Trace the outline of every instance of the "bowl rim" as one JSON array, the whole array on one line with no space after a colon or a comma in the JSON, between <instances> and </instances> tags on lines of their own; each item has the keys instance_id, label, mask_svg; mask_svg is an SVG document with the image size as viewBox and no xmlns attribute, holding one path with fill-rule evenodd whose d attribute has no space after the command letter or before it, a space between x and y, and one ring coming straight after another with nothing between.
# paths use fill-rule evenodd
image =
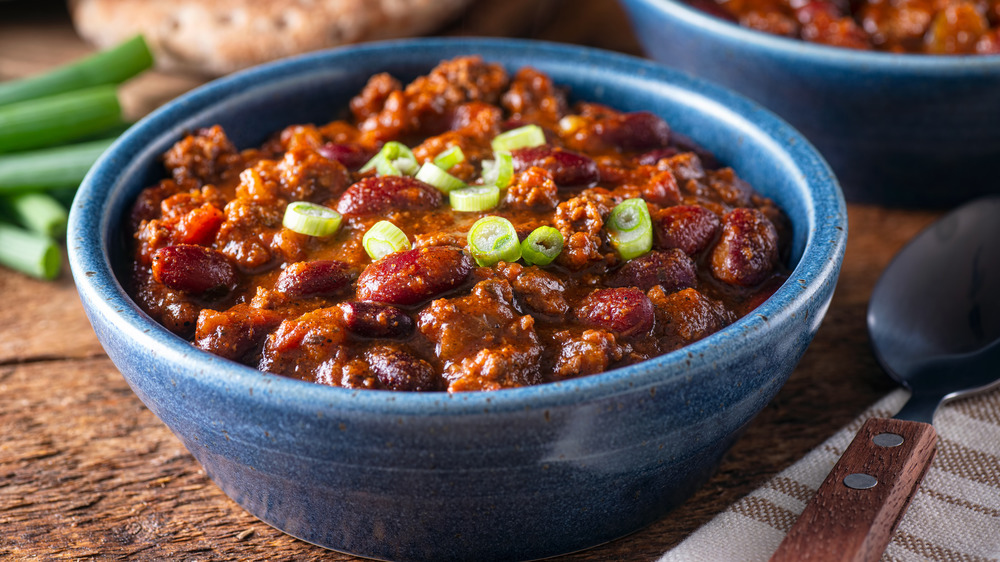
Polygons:
<instances>
[{"instance_id":1,"label":"bowl rim","mask_svg":"<svg viewBox=\"0 0 1000 562\"><path fill-rule=\"evenodd\" d=\"M865 51L833 46L780 36L744 27L732 22L708 14L680 0L623 0L627 3L644 4L653 9L661 10L680 21L715 35L729 37L736 42L797 59L805 59L817 64L835 65L873 74L914 74L931 76L948 77L989 70L1000 70L1000 54L952 55L934 55L911 53L892 53L881 51Z\"/></svg>"},{"instance_id":2,"label":"bowl rim","mask_svg":"<svg viewBox=\"0 0 1000 562\"><path fill-rule=\"evenodd\" d=\"M671 369L670 377L682 377L685 370L710 365L720 357L709 352L710 348L735 349L743 339L780 322L788 322L828 284L835 282L846 246L847 215L844 197L829 166L805 138L777 116L736 93L645 59L598 49L531 40L479 38L424 38L374 42L308 53L253 67L212 81L171 100L132 126L100 157L84 179L71 208L68 232L68 253L73 276L89 316L107 319L120 332L118 336L155 353L158 361L188 363L183 376L212 371L213 377L199 377L198 383L224 392L249 391L253 399L309 411L334 407L343 411L362 410L388 415L456 415L494 411L508 412L576 403L587 398L608 397L665 382L661 370ZM807 219L806 243L789 279L762 306L717 333L678 350L640 363L596 374L552 383L495 391L417 393L351 389L322 385L268 373L202 351L172 333L141 311L118 281L111 264L106 234L112 230L105 200L115 192L119 176L170 123L195 114L218 101L220 94L249 88L314 68L318 64L350 63L359 54L374 56L389 54L404 48L443 52L442 58L466 51L499 61L528 54L550 62L571 60L583 64L599 64L611 74L664 82L704 101L721 105L752 128L800 172ZM85 243L95 239L101 244Z\"/></svg>"}]
</instances>

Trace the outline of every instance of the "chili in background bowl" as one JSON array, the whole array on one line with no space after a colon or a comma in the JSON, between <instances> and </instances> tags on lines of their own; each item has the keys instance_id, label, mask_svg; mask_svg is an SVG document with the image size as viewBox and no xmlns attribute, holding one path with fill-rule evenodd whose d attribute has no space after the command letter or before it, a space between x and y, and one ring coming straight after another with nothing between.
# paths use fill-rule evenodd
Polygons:
<instances>
[{"instance_id":1,"label":"chili in background bowl","mask_svg":"<svg viewBox=\"0 0 1000 562\"><path fill-rule=\"evenodd\" d=\"M93 167L74 201L68 236L71 266L85 309L103 346L138 396L181 440L221 489L251 513L285 532L321 546L369 557L398 560L531 559L571 552L621 537L663 516L705 482L746 425L780 389L812 339L829 304L843 256L847 226L844 199L828 166L803 137L769 112L730 92L640 59L585 48L516 40L422 39L355 46L283 60L220 79L169 102L126 132ZM266 373L202 352L153 321L132 302L122 287L129 261L125 216L138 193L164 176L159 156L187 132L220 123L238 147L254 146L289 123L325 122L341 112L373 73L385 71L407 81L447 58L475 53L510 70L532 65L571 90L570 99L599 102L624 111L650 110L664 118L674 130L694 139L788 213L793 229L791 278L755 311L719 332L682 349L636 365L568 381L493 392L411 393L354 390L320 385Z\"/></svg>"},{"instance_id":2,"label":"chili in background bowl","mask_svg":"<svg viewBox=\"0 0 1000 562\"><path fill-rule=\"evenodd\" d=\"M1000 55L924 55L863 51L817 44L760 32L708 14L677 0L622 0L645 51L655 60L732 89L775 111L812 141L834 170L849 201L905 207L948 207L984 194L997 192L996 171L1000 156Z\"/></svg>"}]
</instances>

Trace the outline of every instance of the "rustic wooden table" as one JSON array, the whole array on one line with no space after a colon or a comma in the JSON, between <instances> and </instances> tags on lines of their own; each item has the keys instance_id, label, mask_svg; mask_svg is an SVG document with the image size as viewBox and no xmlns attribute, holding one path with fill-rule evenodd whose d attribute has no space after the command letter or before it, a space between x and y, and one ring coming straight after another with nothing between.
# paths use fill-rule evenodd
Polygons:
<instances>
[{"instance_id":1,"label":"rustic wooden table","mask_svg":"<svg viewBox=\"0 0 1000 562\"><path fill-rule=\"evenodd\" d=\"M68 272L54 283L38 282L0 267L0 554L0 558L102 558L240 560L306 559L355 560L351 556L327 551L282 534L248 514L215 487L183 445L139 402L100 347L86 319ZM709 482L678 509L647 528L612 543L557 560L653 560L746 493L805 454L893 387L871 354L865 324L866 301L879 274L896 250L938 214L850 205L850 240L834 300L813 344L782 391L748 429ZM529 36L639 53L619 7L612 0L589 0L572 3L572 10L559 11L560 0L532 0L525 11L498 13L484 1L447 32L452 33ZM75 34L61 1L0 2L0 80L31 74L91 51ZM201 82L198 78L151 73L128 85L124 92L127 109L134 117Z\"/></svg>"}]
</instances>

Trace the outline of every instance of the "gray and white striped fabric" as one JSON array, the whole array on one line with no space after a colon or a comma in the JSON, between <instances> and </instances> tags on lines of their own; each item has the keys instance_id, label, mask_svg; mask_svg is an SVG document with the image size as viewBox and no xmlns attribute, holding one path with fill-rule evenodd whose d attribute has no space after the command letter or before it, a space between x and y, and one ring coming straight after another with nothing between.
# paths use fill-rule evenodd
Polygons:
<instances>
[{"instance_id":1,"label":"gray and white striped fabric","mask_svg":"<svg viewBox=\"0 0 1000 562\"><path fill-rule=\"evenodd\" d=\"M883 562L937 561L974 562L1000 561L1000 389L950 403L938 410L934 424L939 436L937 455L882 558ZM908 391L898 390L887 396L802 459L735 503L662 557L659 562L744 562L767 561L861 426L870 416L891 417L908 398Z\"/></svg>"}]
</instances>

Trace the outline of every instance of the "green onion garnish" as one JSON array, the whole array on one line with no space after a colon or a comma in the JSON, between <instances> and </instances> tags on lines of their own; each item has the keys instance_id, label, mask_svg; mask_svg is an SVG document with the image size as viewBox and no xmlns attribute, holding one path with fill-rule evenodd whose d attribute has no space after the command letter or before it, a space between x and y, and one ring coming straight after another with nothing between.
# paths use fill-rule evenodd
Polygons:
<instances>
[{"instance_id":1,"label":"green onion garnish","mask_svg":"<svg viewBox=\"0 0 1000 562\"><path fill-rule=\"evenodd\" d=\"M412 247L405 233L391 222L383 220L374 224L363 236L363 247L372 260L377 260L389 254L408 250Z\"/></svg>"},{"instance_id":2,"label":"green onion garnish","mask_svg":"<svg viewBox=\"0 0 1000 562\"><path fill-rule=\"evenodd\" d=\"M11 154L0 156L0 192L50 189L78 185L99 156L106 150L115 139L109 138L89 142Z\"/></svg>"},{"instance_id":3,"label":"green onion garnish","mask_svg":"<svg viewBox=\"0 0 1000 562\"><path fill-rule=\"evenodd\" d=\"M533 124L524 126L504 132L497 136L492 141L492 147L495 152L510 151L520 148L526 148L538 146L546 144L546 140L544 132L538 125Z\"/></svg>"},{"instance_id":4,"label":"green onion garnish","mask_svg":"<svg viewBox=\"0 0 1000 562\"><path fill-rule=\"evenodd\" d=\"M470 212L482 211L490 209L498 205L500 196L500 189L495 185L478 185L449 191L449 200L452 207L457 211Z\"/></svg>"},{"instance_id":5,"label":"green onion garnish","mask_svg":"<svg viewBox=\"0 0 1000 562\"><path fill-rule=\"evenodd\" d=\"M0 84L0 105L17 102L100 85L120 83L151 67L153 63L152 54L143 38L140 34L111 48L57 68L43 74Z\"/></svg>"},{"instance_id":6,"label":"green onion garnish","mask_svg":"<svg viewBox=\"0 0 1000 562\"><path fill-rule=\"evenodd\" d=\"M382 147L380 151L365 164L359 171L363 173L375 168L377 175L382 176L393 175L397 176L406 175L412 176L418 169L419 165L412 151L403 144L396 141L389 141Z\"/></svg>"},{"instance_id":7,"label":"green onion garnish","mask_svg":"<svg viewBox=\"0 0 1000 562\"><path fill-rule=\"evenodd\" d=\"M297 201L289 204L286 209L283 219L283 226L295 232L306 235L320 237L332 235L339 229L342 219L340 213L328 207L304 201Z\"/></svg>"},{"instance_id":8,"label":"green onion garnish","mask_svg":"<svg viewBox=\"0 0 1000 562\"><path fill-rule=\"evenodd\" d=\"M494 154L495 159L483 161L482 165L483 169L482 179L484 184L493 184L502 189L508 187L513 177L513 162L511 152L499 151Z\"/></svg>"},{"instance_id":9,"label":"green onion garnish","mask_svg":"<svg viewBox=\"0 0 1000 562\"><path fill-rule=\"evenodd\" d=\"M414 177L419 180L432 185L444 193L448 193L453 190L466 187L465 182L445 171L440 167L432 163L424 163Z\"/></svg>"},{"instance_id":10,"label":"green onion garnish","mask_svg":"<svg viewBox=\"0 0 1000 562\"><path fill-rule=\"evenodd\" d=\"M49 237L15 227L0 222L0 264L40 279L51 280L58 276L61 266L61 257L57 244Z\"/></svg>"},{"instance_id":11,"label":"green onion garnish","mask_svg":"<svg viewBox=\"0 0 1000 562\"><path fill-rule=\"evenodd\" d=\"M454 166L462 162L466 159L462 149L456 145L440 153L433 161L434 164L443 170L449 170Z\"/></svg>"},{"instance_id":12,"label":"green onion garnish","mask_svg":"<svg viewBox=\"0 0 1000 562\"><path fill-rule=\"evenodd\" d=\"M68 213L65 207L57 200L46 193L30 192L12 194L0 199L3 208L8 211L16 221L31 231L48 237L57 238L65 235L68 217Z\"/></svg>"},{"instance_id":13,"label":"green onion garnish","mask_svg":"<svg viewBox=\"0 0 1000 562\"><path fill-rule=\"evenodd\" d=\"M515 262L521 257L521 248L515 228L510 221L501 217L489 216L480 219L474 223L468 234L468 242L471 253L478 265L486 267L494 265L500 261Z\"/></svg>"},{"instance_id":14,"label":"green onion garnish","mask_svg":"<svg viewBox=\"0 0 1000 562\"><path fill-rule=\"evenodd\" d=\"M532 231L529 235L521 244L521 252L524 262L529 265L537 265L544 266L550 264L560 253L564 245L564 239L559 230L550 226L541 226Z\"/></svg>"},{"instance_id":15,"label":"green onion garnish","mask_svg":"<svg viewBox=\"0 0 1000 562\"><path fill-rule=\"evenodd\" d=\"M115 87L110 85L103 85L41 98L23 101L0 106L0 153L34 148L71 141L107 130L121 123L121 111Z\"/></svg>"},{"instance_id":16,"label":"green onion garnish","mask_svg":"<svg viewBox=\"0 0 1000 562\"><path fill-rule=\"evenodd\" d=\"M623 259L627 260L643 255L651 250L653 234L652 223L646 202L638 197L624 201L615 207L611 212L606 225L611 242Z\"/></svg>"}]
</instances>

